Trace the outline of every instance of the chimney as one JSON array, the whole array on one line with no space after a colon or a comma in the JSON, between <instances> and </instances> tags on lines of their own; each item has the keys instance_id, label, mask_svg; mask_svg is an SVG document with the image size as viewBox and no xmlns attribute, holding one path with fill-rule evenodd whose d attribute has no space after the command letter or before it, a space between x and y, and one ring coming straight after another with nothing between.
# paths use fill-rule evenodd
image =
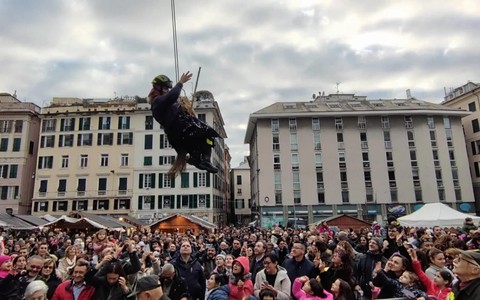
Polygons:
<instances>
[{"instance_id":1,"label":"chimney","mask_svg":"<svg viewBox=\"0 0 480 300\"><path fill-rule=\"evenodd\" d=\"M406 91L407 99L411 99L412 98L410 89L407 89Z\"/></svg>"}]
</instances>

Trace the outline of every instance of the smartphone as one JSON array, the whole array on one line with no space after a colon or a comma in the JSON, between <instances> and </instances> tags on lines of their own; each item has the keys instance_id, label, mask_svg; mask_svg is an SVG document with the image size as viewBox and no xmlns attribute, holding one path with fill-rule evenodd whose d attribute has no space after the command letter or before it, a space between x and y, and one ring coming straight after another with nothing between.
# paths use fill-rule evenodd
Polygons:
<instances>
[{"instance_id":1,"label":"smartphone","mask_svg":"<svg viewBox=\"0 0 480 300\"><path fill-rule=\"evenodd\" d=\"M244 241L243 243L243 247L246 248L248 247L248 245L247 241Z\"/></svg>"}]
</instances>

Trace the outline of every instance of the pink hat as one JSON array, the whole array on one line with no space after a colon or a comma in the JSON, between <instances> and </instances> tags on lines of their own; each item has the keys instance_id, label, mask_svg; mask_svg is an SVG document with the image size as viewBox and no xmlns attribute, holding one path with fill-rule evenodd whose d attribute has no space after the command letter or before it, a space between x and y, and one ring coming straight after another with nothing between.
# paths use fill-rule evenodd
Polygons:
<instances>
[{"instance_id":1,"label":"pink hat","mask_svg":"<svg viewBox=\"0 0 480 300\"><path fill-rule=\"evenodd\" d=\"M12 259L11 258L11 257L7 255L3 255L1 256L0 257L0 265L1 265L6 262Z\"/></svg>"}]
</instances>

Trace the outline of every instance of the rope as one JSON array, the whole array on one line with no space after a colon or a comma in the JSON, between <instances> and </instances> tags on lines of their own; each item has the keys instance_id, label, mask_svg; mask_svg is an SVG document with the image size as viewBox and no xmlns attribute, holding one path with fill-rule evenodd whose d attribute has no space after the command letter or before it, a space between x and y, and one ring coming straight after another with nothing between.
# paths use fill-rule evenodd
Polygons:
<instances>
[{"instance_id":1,"label":"rope","mask_svg":"<svg viewBox=\"0 0 480 300\"><path fill-rule=\"evenodd\" d=\"M179 72L178 55L177 36L176 28L176 24L175 5L175 0L171 0L171 4L172 22L173 39L174 51L174 56L175 70L176 82L180 81L179 80Z\"/></svg>"}]
</instances>

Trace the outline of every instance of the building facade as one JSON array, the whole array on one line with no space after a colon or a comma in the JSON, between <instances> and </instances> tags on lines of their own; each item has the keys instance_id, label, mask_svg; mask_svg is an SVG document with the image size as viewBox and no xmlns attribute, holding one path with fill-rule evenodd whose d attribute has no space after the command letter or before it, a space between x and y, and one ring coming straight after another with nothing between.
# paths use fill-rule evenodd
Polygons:
<instances>
[{"instance_id":1,"label":"building facade","mask_svg":"<svg viewBox=\"0 0 480 300\"><path fill-rule=\"evenodd\" d=\"M16 214L26 214L30 213L31 201L33 193L33 183L35 176L35 163L37 155L38 142L40 119L40 107L32 103L20 102L14 94L13 96L7 93L0 93L0 212L4 212Z\"/></svg>"},{"instance_id":2,"label":"building facade","mask_svg":"<svg viewBox=\"0 0 480 300\"><path fill-rule=\"evenodd\" d=\"M391 213L400 215L414 211L423 203L442 202L467 212L473 212L473 193L463 135L461 120L468 112L422 101L413 98L403 99L367 101L366 97L349 94L315 96L314 101L276 103L250 115L245 140L250 146L250 161L253 202L260 207L259 214L262 224L272 225L278 223L308 224L335 214L347 214L370 220L381 220Z\"/></svg>"},{"instance_id":3,"label":"building facade","mask_svg":"<svg viewBox=\"0 0 480 300\"><path fill-rule=\"evenodd\" d=\"M236 167L231 169L231 183L232 187L231 191L232 206L233 211L232 215L235 216L233 222L237 225L248 225L252 220L252 205L251 196L250 173L250 169L247 157L245 157L243 162L242 162Z\"/></svg>"},{"instance_id":4,"label":"building facade","mask_svg":"<svg viewBox=\"0 0 480 300\"><path fill-rule=\"evenodd\" d=\"M474 194L475 198L477 215L480 214L480 124L480 84L470 82L460 87L450 90L446 95L442 104L448 107L456 108L470 111L472 113L463 117L462 121L467 149Z\"/></svg>"},{"instance_id":5,"label":"building facade","mask_svg":"<svg viewBox=\"0 0 480 300\"><path fill-rule=\"evenodd\" d=\"M98 214L124 215L128 214L147 221L153 221L174 212L193 214L212 222L222 220L226 210L225 187L224 182L229 182L228 176L229 161L225 162L227 149L223 139L217 139L212 156L212 162L222 170L217 174L210 174L188 165L186 171L172 180L167 175L176 155L160 125L154 120L146 100L138 97L125 97L111 100L102 100L67 98L54 98L50 106L42 108L40 142L32 210L35 215L62 215L72 211L85 211ZM209 100L199 98L193 103L199 118L214 126L222 137L226 136L217 102Z\"/></svg>"}]
</instances>

